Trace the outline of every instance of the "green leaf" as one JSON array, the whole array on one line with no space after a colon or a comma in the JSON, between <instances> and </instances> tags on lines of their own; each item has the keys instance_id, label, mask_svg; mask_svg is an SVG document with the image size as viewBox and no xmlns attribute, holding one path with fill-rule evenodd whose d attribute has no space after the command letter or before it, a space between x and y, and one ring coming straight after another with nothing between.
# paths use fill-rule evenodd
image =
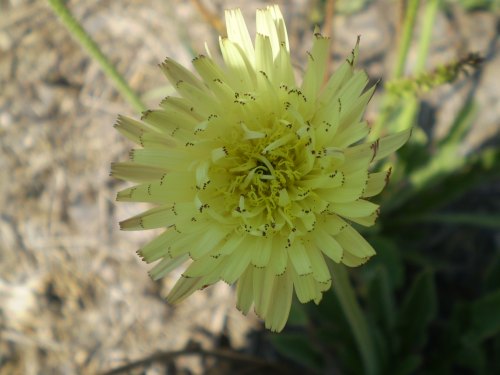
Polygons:
<instances>
[{"instance_id":1,"label":"green leaf","mask_svg":"<svg viewBox=\"0 0 500 375\"><path fill-rule=\"evenodd\" d=\"M500 289L485 296L473 303L470 310L470 325L462 340L466 346L471 346L481 342L500 333Z\"/></svg>"},{"instance_id":2,"label":"green leaf","mask_svg":"<svg viewBox=\"0 0 500 375\"><path fill-rule=\"evenodd\" d=\"M390 369L390 373L393 375L408 375L415 374L423 359L418 355L413 354L399 360L395 365L395 366Z\"/></svg>"},{"instance_id":3,"label":"green leaf","mask_svg":"<svg viewBox=\"0 0 500 375\"><path fill-rule=\"evenodd\" d=\"M324 364L323 358L320 352L312 345L310 341L305 335L298 333L282 333L278 334L273 334L269 335L269 339L276 350L282 355L298 363L307 368L315 370L320 370L323 368Z\"/></svg>"},{"instance_id":4,"label":"green leaf","mask_svg":"<svg viewBox=\"0 0 500 375\"><path fill-rule=\"evenodd\" d=\"M288 325L297 326L303 327L307 325L309 321L309 318L306 311L305 310L305 306L297 301L296 299L293 299L289 317L287 323Z\"/></svg>"},{"instance_id":5,"label":"green leaf","mask_svg":"<svg viewBox=\"0 0 500 375\"><path fill-rule=\"evenodd\" d=\"M404 301L398 317L398 332L400 335L400 351L404 354L421 349L425 343L427 335L427 328L436 315L437 311L437 299L433 274L429 271L422 271L415 279Z\"/></svg>"},{"instance_id":6,"label":"green leaf","mask_svg":"<svg viewBox=\"0 0 500 375\"><path fill-rule=\"evenodd\" d=\"M497 253L489 263L489 265L485 271L484 280L485 291L492 291L497 289L500 285L500 252L497 251Z\"/></svg>"},{"instance_id":7,"label":"green leaf","mask_svg":"<svg viewBox=\"0 0 500 375\"><path fill-rule=\"evenodd\" d=\"M370 242L374 248L377 254L362 268L363 272L368 272L375 274L379 265L382 265L386 268L389 285L391 290L395 290L403 285L404 277L404 269L400 250L395 242L387 238L380 236L377 236L370 238Z\"/></svg>"},{"instance_id":8,"label":"green leaf","mask_svg":"<svg viewBox=\"0 0 500 375\"><path fill-rule=\"evenodd\" d=\"M473 346L469 346L457 352L456 358L456 362L462 366L468 369L473 373L477 375L486 375L485 371L486 363L486 357L484 352L479 346L475 345Z\"/></svg>"},{"instance_id":9,"label":"green leaf","mask_svg":"<svg viewBox=\"0 0 500 375\"><path fill-rule=\"evenodd\" d=\"M469 129L477 115L478 111L478 106L475 100L472 98L467 101L464 105L459 112L452 125L446 137L445 137L439 142L438 147L442 147L447 145L454 144L456 145L460 143Z\"/></svg>"},{"instance_id":10,"label":"green leaf","mask_svg":"<svg viewBox=\"0 0 500 375\"><path fill-rule=\"evenodd\" d=\"M394 302L394 298L389 279L387 269L383 264L379 264L376 270L375 276L369 285L369 289L368 300L370 308L369 310L373 315L376 322L380 324L386 334L390 332L394 326L396 318Z\"/></svg>"},{"instance_id":11,"label":"green leaf","mask_svg":"<svg viewBox=\"0 0 500 375\"><path fill-rule=\"evenodd\" d=\"M389 215L394 216L392 212L406 204L404 211L405 217L409 211L416 214L433 211L452 202L473 188L494 180L500 178L500 148L491 147L471 156L466 161L466 163L457 170L445 172L441 175L436 175L433 179L426 181L418 188L415 186L404 186L399 190L393 190L391 199L387 201L383 207L382 215ZM396 222L399 220L393 220L390 222Z\"/></svg>"},{"instance_id":12,"label":"green leaf","mask_svg":"<svg viewBox=\"0 0 500 375\"><path fill-rule=\"evenodd\" d=\"M409 216L405 221L406 223L417 222L428 222L458 225L467 225L480 227L488 229L500 229L500 214L467 213L452 213L446 214L433 214L418 216Z\"/></svg>"}]
</instances>

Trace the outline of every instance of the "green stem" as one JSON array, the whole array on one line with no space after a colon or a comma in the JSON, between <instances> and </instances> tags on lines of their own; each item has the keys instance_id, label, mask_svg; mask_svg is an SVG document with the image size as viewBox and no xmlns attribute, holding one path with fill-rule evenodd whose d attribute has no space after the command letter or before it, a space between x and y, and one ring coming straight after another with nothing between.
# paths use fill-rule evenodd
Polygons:
<instances>
[{"instance_id":1,"label":"green stem","mask_svg":"<svg viewBox=\"0 0 500 375\"><path fill-rule=\"evenodd\" d=\"M418 47L417 59L414 71L415 76L425 70L425 66L429 53L436 16L442 0L427 0L424 11L424 17L422 23L422 31L419 42ZM399 122L399 126L395 126L397 131L401 131L407 128L409 124L413 124L418 111L419 111L420 106L418 98L416 96L407 98L407 100L405 108Z\"/></svg>"},{"instance_id":2,"label":"green stem","mask_svg":"<svg viewBox=\"0 0 500 375\"><path fill-rule=\"evenodd\" d=\"M399 40L398 53L397 51L396 64L393 73L393 79L397 79L402 77L404 72L408 53L412 39L415 22L418 11L420 0L409 0L406 9L401 36ZM376 139L380 137L382 133L382 129L392 122L394 108L398 106L400 101L398 97L390 93L386 93L382 102L382 110L381 110L377 120L372 127L370 134L370 139ZM387 129L390 131L396 131L396 129ZM407 122L405 125L408 126Z\"/></svg>"},{"instance_id":3,"label":"green stem","mask_svg":"<svg viewBox=\"0 0 500 375\"><path fill-rule=\"evenodd\" d=\"M144 111L146 107L137 94L132 89L121 75L102 52L95 42L83 28L79 22L74 17L65 5L63 0L48 0L49 4L73 37L77 40L90 56L98 62L106 75L110 78L119 92L132 106L136 110L140 112Z\"/></svg>"},{"instance_id":4,"label":"green stem","mask_svg":"<svg viewBox=\"0 0 500 375\"><path fill-rule=\"evenodd\" d=\"M365 318L357 300L346 270L345 266L331 263L331 267L334 284L334 290L336 293L343 311L347 319L359 349L365 370L365 374L372 375L377 373L377 360L373 341L368 328L368 324Z\"/></svg>"},{"instance_id":5,"label":"green stem","mask_svg":"<svg viewBox=\"0 0 500 375\"><path fill-rule=\"evenodd\" d=\"M428 56L432 39L432 35L434 27L436 16L438 11L441 4L441 0L428 0L426 4L424 12L424 16L422 26L422 32L418 49L416 65L414 74L417 75L425 70L425 66Z\"/></svg>"},{"instance_id":6,"label":"green stem","mask_svg":"<svg viewBox=\"0 0 500 375\"><path fill-rule=\"evenodd\" d=\"M396 65L394 72L394 78L398 78L402 77L406 63L407 57L412 37L415 22L418 11L420 0L410 0L407 6L407 11L406 11L402 34L400 41L399 46Z\"/></svg>"},{"instance_id":7,"label":"green stem","mask_svg":"<svg viewBox=\"0 0 500 375\"><path fill-rule=\"evenodd\" d=\"M425 70L425 65L428 57L436 15L441 4L441 0L430 0L426 2L422 24L422 33L419 41L417 59L415 67L415 75ZM403 33L399 47L396 66L394 73L394 79L401 78L403 75L415 23L416 16L418 12L419 0L410 0L408 6L403 28ZM415 117L419 109L419 100L415 97L409 97L404 99L404 106L401 111L394 124L393 131L400 131L407 128L409 125L414 123ZM389 93L384 97L383 104L383 108L377 121L372 128L371 137L376 138L380 136L383 126L391 122L390 120L393 113L389 108L392 106L396 107L401 104L400 98Z\"/></svg>"}]
</instances>

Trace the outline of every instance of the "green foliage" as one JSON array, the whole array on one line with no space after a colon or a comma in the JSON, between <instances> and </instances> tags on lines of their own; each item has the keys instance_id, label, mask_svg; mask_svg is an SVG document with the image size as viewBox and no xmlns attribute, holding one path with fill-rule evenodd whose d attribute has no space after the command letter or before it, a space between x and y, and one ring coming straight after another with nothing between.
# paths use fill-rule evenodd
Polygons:
<instances>
[{"instance_id":1,"label":"green foliage","mask_svg":"<svg viewBox=\"0 0 500 375\"><path fill-rule=\"evenodd\" d=\"M324 361L323 357L319 351L313 347L307 337L300 333L296 333L290 332L291 333L273 334L270 336L270 340L276 350L282 355L309 369L320 371L324 365L323 361Z\"/></svg>"}]
</instances>

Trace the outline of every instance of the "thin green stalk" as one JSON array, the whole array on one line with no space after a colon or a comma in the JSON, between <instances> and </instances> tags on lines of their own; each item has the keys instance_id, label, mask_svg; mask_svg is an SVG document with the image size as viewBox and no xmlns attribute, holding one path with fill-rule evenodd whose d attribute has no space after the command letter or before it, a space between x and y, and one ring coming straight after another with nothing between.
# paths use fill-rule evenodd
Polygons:
<instances>
[{"instance_id":1,"label":"thin green stalk","mask_svg":"<svg viewBox=\"0 0 500 375\"><path fill-rule=\"evenodd\" d=\"M119 73L113 65L102 52L96 43L84 29L81 24L77 21L65 5L63 0L48 0L48 2L54 12L60 19L72 36L76 39L92 58L98 62L106 75L110 78L119 92L132 106L136 110L140 112L144 111L146 107L137 94L132 89L125 80L123 76Z\"/></svg>"},{"instance_id":2,"label":"thin green stalk","mask_svg":"<svg viewBox=\"0 0 500 375\"><path fill-rule=\"evenodd\" d=\"M415 22L418 11L420 0L409 0L407 6L402 29L402 33L400 37L395 67L393 73L393 79L401 78L404 72L408 53L412 39ZM382 108L378 117L371 130L370 135L370 139L376 139L380 137L384 127L393 122L392 119L395 116L394 109L400 105L400 98L388 92L384 97L382 103ZM391 131L396 131L396 129L387 129Z\"/></svg>"},{"instance_id":3,"label":"thin green stalk","mask_svg":"<svg viewBox=\"0 0 500 375\"><path fill-rule=\"evenodd\" d=\"M399 44L399 48L398 52L396 65L394 71L394 78L398 78L402 77L406 63L407 57L413 33L414 27L415 22L418 11L420 0L410 0L408 3L404 21L402 35Z\"/></svg>"},{"instance_id":4,"label":"thin green stalk","mask_svg":"<svg viewBox=\"0 0 500 375\"><path fill-rule=\"evenodd\" d=\"M415 75L425 70L425 65L428 57L432 36L433 29L437 13L441 4L441 0L428 0L425 6L422 24L422 31L418 46L418 53L415 68ZM410 0L408 6L403 28L403 33L399 47L396 66L394 72L394 80L402 77L412 36L419 4L419 0ZM397 118L394 125L393 131L400 131L405 129L412 124L419 109L419 103L417 97L409 97L404 99L404 106ZM378 120L373 127L371 134L372 138L377 138L381 135L382 127L388 124L394 113L389 108L392 106L396 107L402 105L400 98L388 93L385 97L383 103L383 108Z\"/></svg>"},{"instance_id":5,"label":"thin green stalk","mask_svg":"<svg viewBox=\"0 0 500 375\"><path fill-rule=\"evenodd\" d=\"M377 373L377 359L374 344L368 328L368 324L359 305L347 273L345 266L331 263L331 268L334 284L333 289L336 293L343 311L347 319L359 349L362 359L366 375L373 375Z\"/></svg>"},{"instance_id":6,"label":"thin green stalk","mask_svg":"<svg viewBox=\"0 0 500 375\"><path fill-rule=\"evenodd\" d=\"M422 31L419 42L418 47L417 59L414 71L415 76L425 70L425 66L429 53L436 16L442 0L428 0L425 5L423 21L422 22ZM418 98L416 96L405 99L407 100L403 115L400 119L398 126L396 126L396 131L401 131L407 128L409 124L413 124L417 113L420 107Z\"/></svg>"},{"instance_id":7,"label":"thin green stalk","mask_svg":"<svg viewBox=\"0 0 500 375\"><path fill-rule=\"evenodd\" d=\"M441 4L441 0L427 0L424 12L424 16L422 26L422 32L418 49L416 65L414 74L417 75L425 70L425 66L428 56L432 39L432 35L434 27L436 16Z\"/></svg>"}]
</instances>

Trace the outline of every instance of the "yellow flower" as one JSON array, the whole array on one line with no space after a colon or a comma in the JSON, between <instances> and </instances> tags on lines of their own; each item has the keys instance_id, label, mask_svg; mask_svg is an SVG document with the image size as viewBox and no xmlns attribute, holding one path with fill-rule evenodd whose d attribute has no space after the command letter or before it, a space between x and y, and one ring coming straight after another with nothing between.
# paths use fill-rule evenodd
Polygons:
<instances>
[{"instance_id":1,"label":"yellow flower","mask_svg":"<svg viewBox=\"0 0 500 375\"><path fill-rule=\"evenodd\" d=\"M147 263L159 261L150 272L155 281L185 263L185 271L166 299L172 303L179 302L197 290L222 280L230 284L237 283L237 306L245 315L252 305L268 329L281 331L287 321L294 289L300 302L320 301L323 292L330 288L332 282L326 259L349 266L361 265L376 252L350 224L357 223L366 226L374 225L379 207L367 199L381 192L388 179L389 171L369 173L370 164L392 153L406 142L410 134L409 130L367 143L360 142L369 134L369 125L360 119L375 88L364 90L368 82L366 72L354 70L358 47L334 75L323 85L330 40L316 32L302 83L296 83L291 63L287 33L283 17L277 5L257 10L257 34L253 44L239 9L226 11L228 38L219 38L225 67L216 65L208 52L192 60L198 77L171 59L167 59L160 67L176 89L178 96L165 98L160 109L146 112L140 122L121 116L116 123L117 130L142 147L131 151L131 161L112 165L112 176L139 184L118 193L117 201L152 202L159 206L120 223L123 230L141 230L165 227L165 232L137 251Z\"/></svg>"}]
</instances>

